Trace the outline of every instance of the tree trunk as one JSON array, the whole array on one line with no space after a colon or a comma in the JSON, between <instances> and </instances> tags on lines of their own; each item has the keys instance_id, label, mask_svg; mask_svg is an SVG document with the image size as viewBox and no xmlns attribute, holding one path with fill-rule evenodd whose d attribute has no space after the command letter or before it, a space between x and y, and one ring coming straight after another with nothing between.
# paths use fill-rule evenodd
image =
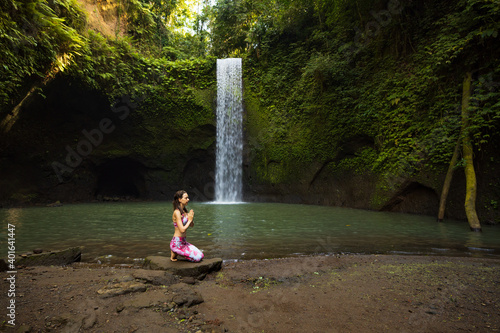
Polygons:
<instances>
[{"instance_id":1,"label":"tree trunk","mask_svg":"<svg viewBox=\"0 0 500 333\"><path fill-rule=\"evenodd\" d=\"M18 105L16 105L12 111L0 122L0 130L5 133L8 133L14 124L15 124L19 117L19 113L23 105L32 98L35 94L35 92L41 85L39 82L32 87Z\"/></svg>"},{"instance_id":2,"label":"tree trunk","mask_svg":"<svg viewBox=\"0 0 500 333\"><path fill-rule=\"evenodd\" d=\"M465 162L466 190L465 209L467 218L472 231L481 231L481 226L476 211L475 203L476 201L476 193L477 189L476 178L473 162L473 149L469 131L469 104L471 93L471 80L472 74L468 72L464 80L463 86L462 109L462 131L463 137L462 141L463 155Z\"/></svg>"},{"instance_id":3,"label":"tree trunk","mask_svg":"<svg viewBox=\"0 0 500 333\"><path fill-rule=\"evenodd\" d=\"M456 165L458 158L460 150L461 144L461 139L459 138L456 143L453 155L449 165L448 169L443 186L440 201L438 216L438 222L442 222L444 218L446 203L447 198L449 190L453 176L454 169Z\"/></svg>"}]
</instances>

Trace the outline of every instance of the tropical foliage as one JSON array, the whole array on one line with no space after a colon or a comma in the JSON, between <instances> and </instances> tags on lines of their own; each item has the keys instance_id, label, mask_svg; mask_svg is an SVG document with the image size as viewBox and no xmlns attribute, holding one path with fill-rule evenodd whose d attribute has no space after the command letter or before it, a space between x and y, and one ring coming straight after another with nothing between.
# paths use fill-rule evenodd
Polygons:
<instances>
[{"instance_id":1,"label":"tropical foliage","mask_svg":"<svg viewBox=\"0 0 500 333\"><path fill-rule=\"evenodd\" d=\"M419 1L355 1L228 1L218 1L214 8L213 39L213 53L219 56L242 56L246 58L249 89L265 111L266 122L270 125L261 145L269 159L288 160L334 160L345 141L356 135L367 135L374 144L359 152L360 157L367 158L366 167L383 175L413 174L424 164L435 166L449 160L460 129L460 113L461 83L467 70L475 72L474 115L470 128L478 150L487 143L498 127L499 107L498 100L499 64L496 55L499 51L498 32L500 19L499 2L479 0L439 2Z\"/></svg>"}]
</instances>

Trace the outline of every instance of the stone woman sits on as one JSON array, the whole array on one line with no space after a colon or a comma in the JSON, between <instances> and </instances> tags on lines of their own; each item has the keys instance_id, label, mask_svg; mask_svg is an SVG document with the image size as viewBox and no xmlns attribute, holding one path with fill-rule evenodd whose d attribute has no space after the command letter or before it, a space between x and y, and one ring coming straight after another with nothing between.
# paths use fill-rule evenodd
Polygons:
<instances>
[{"instance_id":1,"label":"stone woman sits on","mask_svg":"<svg viewBox=\"0 0 500 333\"><path fill-rule=\"evenodd\" d=\"M187 242L186 239L187 229L194 226L194 211L192 210L188 211L186 207L189 201L188 195L185 191L181 190L175 193L173 203L173 213L172 218L175 229L174 235L170 243L171 255L171 261L177 261L177 255L181 255L191 262L198 262L203 259L204 255L197 247Z\"/></svg>"}]
</instances>

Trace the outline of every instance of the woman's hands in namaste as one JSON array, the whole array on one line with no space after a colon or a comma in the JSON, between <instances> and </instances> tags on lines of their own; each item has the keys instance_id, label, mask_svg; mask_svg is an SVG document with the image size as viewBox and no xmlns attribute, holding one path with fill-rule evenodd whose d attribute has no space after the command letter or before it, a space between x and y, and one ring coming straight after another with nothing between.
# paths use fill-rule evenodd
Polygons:
<instances>
[{"instance_id":1,"label":"woman's hands in namaste","mask_svg":"<svg viewBox=\"0 0 500 333\"><path fill-rule=\"evenodd\" d=\"M191 209L188 214L188 220L191 221L191 226L194 225L194 210Z\"/></svg>"}]
</instances>

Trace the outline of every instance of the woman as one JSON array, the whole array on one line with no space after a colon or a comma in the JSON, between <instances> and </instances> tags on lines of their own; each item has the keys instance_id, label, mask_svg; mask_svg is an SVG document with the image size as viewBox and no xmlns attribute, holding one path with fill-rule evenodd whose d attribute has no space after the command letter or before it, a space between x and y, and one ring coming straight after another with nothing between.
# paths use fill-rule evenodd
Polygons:
<instances>
[{"instance_id":1,"label":"woman","mask_svg":"<svg viewBox=\"0 0 500 333\"><path fill-rule=\"evenodd\" d=\"M186 207L189 201L188 195L185 191L181 190L175 193L173 203L173 207L174 211L172 216L175 232L170 244L171 254L171 261L177 261L177 255L181 255L191 262L198 262L203 259L204 255L198 248L186 241L186 237L187 229L194 226L194 210L187 211Z\"/></svg>"}]
</instances>

